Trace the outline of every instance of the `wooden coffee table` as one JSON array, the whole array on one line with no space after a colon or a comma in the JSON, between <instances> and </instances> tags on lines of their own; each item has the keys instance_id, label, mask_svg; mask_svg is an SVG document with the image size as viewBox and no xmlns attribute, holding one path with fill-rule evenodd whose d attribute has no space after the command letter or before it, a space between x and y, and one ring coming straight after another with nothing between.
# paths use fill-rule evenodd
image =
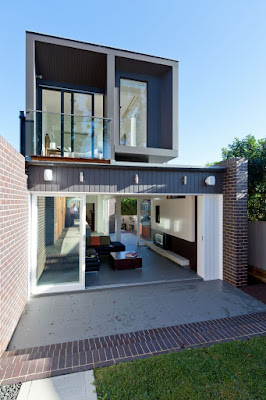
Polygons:
<instances>
[{"instance_id":1,"label":"wooden coffee table","mask_svg":"<svg viewBox=\"0 0 266 400\"><path fill-rule=\"evenodd\" d=\"M138 268L142 268L142 258L138 256L134 258L126 258L126 256L125 256L127 252L111 252L110 255L113 269L117 270L121 270Z\"/></svg>"}]
</instances>

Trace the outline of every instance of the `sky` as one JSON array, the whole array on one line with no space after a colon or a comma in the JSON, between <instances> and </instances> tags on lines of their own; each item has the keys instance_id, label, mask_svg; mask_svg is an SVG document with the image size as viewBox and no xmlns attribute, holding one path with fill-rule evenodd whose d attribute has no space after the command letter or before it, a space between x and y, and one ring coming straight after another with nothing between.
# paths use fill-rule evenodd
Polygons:
<instances>
[{"instance_id":1,"label":"sky","mask_svg":"<svg viewBox=\"0 0 266 400\"><path fill-rule=\"evenodd\" d=\"M243 138L248 134L253 134L257 139L266 137L266 0L167 0L101 1L71 1L46 0L45 2L9 0L1 3L0 44L0 135L4 136L14 147L19 148L19 110L25 110L25 31L27 30L125 49L178 60L179 64L179 156L173 163L187 165L201 165L221 159L221 148L233 142L235 137Z\"/></svg>"}]
</instances>

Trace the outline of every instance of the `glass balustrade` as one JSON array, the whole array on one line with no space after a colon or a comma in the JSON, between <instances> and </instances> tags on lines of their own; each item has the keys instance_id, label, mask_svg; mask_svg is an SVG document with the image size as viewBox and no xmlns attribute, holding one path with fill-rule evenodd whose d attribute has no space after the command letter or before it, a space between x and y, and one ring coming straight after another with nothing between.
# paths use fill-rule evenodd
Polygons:
<instances>
[{"instance_id":1,"label":"glass balustrade","mask_svg":"<svg viewBox=\"0 0 266 400\"><path fill-rule=\"evenodd\" d=\"M68 157L92 159L110 159L110 119L91 116L87 116L71 114L64 114L40 111L28 111L25 117L25 142L26 156L31 156L33 155L50 157Z\"/></svg>"}]
</instances>

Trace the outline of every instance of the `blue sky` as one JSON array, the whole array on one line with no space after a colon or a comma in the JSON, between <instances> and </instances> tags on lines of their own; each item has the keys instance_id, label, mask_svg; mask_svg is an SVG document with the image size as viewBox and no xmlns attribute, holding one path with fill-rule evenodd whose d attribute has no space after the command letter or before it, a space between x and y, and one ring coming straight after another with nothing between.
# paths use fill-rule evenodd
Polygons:
<instances>
[{"instance_id":1,"label":"blue sky","mask_svg":"<svg viewBox=\"0 0 266 400\"><path fill-rule=\"evenodd\" d=\"M259 138L266 137L266 0L260 0L200 0L174 0L154 1L147 0L128 2L118 0L98 1L48 1L10 1L1 4L0 45L1 60L0 65L0 134L18 149L19 145L19 110L25 110L25 31L28 30L76 39L160 56L179 60L179 157L176 163L183 164L203 165L208 161L215 161L221 159L221 148L231 143L236 136L242 138L250 133Z\"/></svg>"}]
</instances>

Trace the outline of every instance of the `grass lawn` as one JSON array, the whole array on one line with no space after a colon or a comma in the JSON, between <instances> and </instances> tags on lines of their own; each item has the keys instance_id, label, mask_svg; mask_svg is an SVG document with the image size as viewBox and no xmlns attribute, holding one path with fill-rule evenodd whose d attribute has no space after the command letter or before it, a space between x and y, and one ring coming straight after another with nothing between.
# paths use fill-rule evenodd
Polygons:
<instances>
[{"instance_id":1,"label":"grass lawn","mask_svg":"<svg viewBox=\"0 0 266 400\"><path fill-rule=\"evenodd\" d=\"M194 349L186 349L179 352L166 354L124 363L94 370L98 400L133 400L158 399L162 400L185 399L193 400L218 399L246 399L266 399L266 338L253 338L247 340L216 344L208 348Z\"/></svg>"}]
</instances>

